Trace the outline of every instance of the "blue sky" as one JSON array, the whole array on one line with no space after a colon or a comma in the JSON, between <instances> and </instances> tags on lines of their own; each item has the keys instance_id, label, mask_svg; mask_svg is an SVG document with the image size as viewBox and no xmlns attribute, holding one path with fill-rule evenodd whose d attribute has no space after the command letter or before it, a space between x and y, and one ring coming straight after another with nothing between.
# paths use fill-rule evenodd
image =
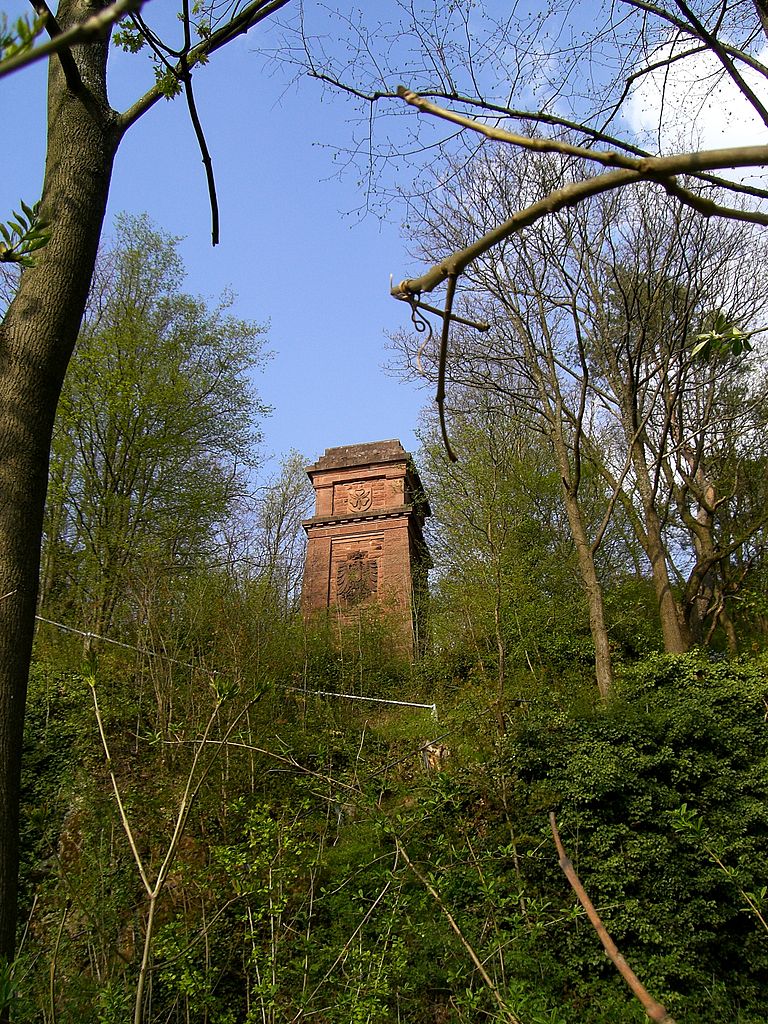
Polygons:
<instances>
[{"instance_id":1,"label":"blue sky","mask_svg":"<svg viewBox=\"0 0 768 1024\"><path fill-rule=\"evenodd\" d=\"M213 297L229 286L238 294L237 315L270 324L268 346L275 354L257 383L263 399L275 409L264 425L264 454L278 458L293 447L312 459L327 446L396 437L411 451L417 444L414 433L421 407L432 400L432 394L389 377L382 368L388 358L386 333L408 323L408 308L389 297L389 274L401 279L419 268L407 259L398 226L403 211L393 207L388 223L350 213L361 205L356 176L336 177L330 146L348 142L351 109L341 98L331 99L311 80L292 87L288 69L267 69L254 48L265 40L259 27L218 53L196 77L196 97L215 167L221 214L221 244L214 249L210 245L210 217L202 164L183 101L161 102L133 127L123 142L116 161L107 221L119 211L146 212L165 232L186 236L181 249L188 271L188 291ZM39 197L43 174L45 114L45 67L41 64L5 79L0 87L0 122L3 126L5 161L0 183L0 217L7 218L21 199L31 204ZM122 110L151 83L137 58L113 52L109 100ZM9 17L28 12L29 4L15 0L0 5Z\"/></svg>"},{"instance_id":2,"label":"blue sky","mask_svg":"<svg viewBox=\"0 0 768 1024\"><path fill-rule=\"evenodd\" d=\"M386 334L408 325L408 309L389 296L389 274L397 280L417 275L425 268L409 258L398 226L405 210L394 204L386 220L355 215L362 203L362 187L354 171L337 178L332 147L349 145L356 110L340 95L329 94L309 79L291 85L289 68L271 65L254 50L276 46L273 25L269 21L219 52L195 78L197 100L215 167L221 210L221 245L210 246L210 217L202 164L183 101L161 102L129 131L117 156L107 223L118 211L147 212L162 230L186 237L181 248L189 273L188 290L213 298L229 286L238 294L237 315L270 324L268 345L275 354L257 383L263 400L275 408L264 426L264 456L276 459L293 448L313 460L327 446L396 437L411 451L417 444L414 434L420 410L433 401L432 391L399 381L382 370L388 356ZM41 64L0 82L0 121L4 130L4 163L0 183L0 218L7 217L22 198L31 204L39 195L43 169L45 118L45 67ZM663 76L671 132L686 124L711 146L757 133L749 114L725 101L725 85L703 101L696 79L707 82L709 69L693 62L691 79ZM143 59L113 51L110 74L110 99L122 110L151 84L152 76ZM631 127L647 130L657 124L660 98L652 75L627 106ZM311 11L325 11L326 46L346 52L337 40L344 27L322 7L310 5ZM148 16L170 18L178 4L155 0L145 8ZM0 0L0 9L12 17L30 10L27 0ZM371 24L393 6L369 2ZM487 0L477 15L508 8L502 0ZM291 18L299 7L290 3L280 16ZM401 126L420 115L405 111ZM675 148L674 139L664 137L662 148ZM686 107L694 98L694 117Z\"/></svg>"}]
</instances>

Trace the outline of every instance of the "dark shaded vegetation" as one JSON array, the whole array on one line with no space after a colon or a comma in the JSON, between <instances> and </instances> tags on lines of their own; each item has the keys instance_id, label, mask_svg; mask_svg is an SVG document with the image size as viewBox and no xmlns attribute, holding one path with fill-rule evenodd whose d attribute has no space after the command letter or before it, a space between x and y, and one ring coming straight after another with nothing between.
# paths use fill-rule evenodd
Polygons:
<instances>
[{"instance_id":1,"label":"dark shaded vegetation","mask_svg":"<svg viewBox=\"0 0 768 1024\"><path fill-rule=\"evenodd\" d=\"M611 702L601 702L576 647L571 674L561 676L557 651L546 683L521 676L500 736L485 680L435 677L440 658L412 668L387 658L381 622L308 630L290 619L255 674L251 647L242 665L221 676L169 667L178 713L166 723L157 713L157 667L140 669L123 652L102 654L96 673L98 697L122 798L142 857L155 873L166 852L181 792L211 709L220 700L202 763L208 770L159 903L144 1019L183 1021L463 1021L504 1018L431 895L398 854L398 845L429 879L496 984L504 1002L522 1021L638 1021L642 1014L612 967L559 869L546 814L555 809L565 841L599 913L637 974L679 1021L764 1021L768 938L747 897L761 907L767 875L766 659L715 660L703 654L649 656L624 667ZM24 833L24 943L16 969L15 1020L120 1021L131 1019L147 903L110 791L87 682L80 673L55 667L79 656L72 640L41 635L27 733ZM360 689L383 696L439 698L440 722L420 710L363 707L302 694L301 688ZM443 733L451 753L440 771L428 771L417 748ZM220 623L220 610L208 603L211 621ZM219 657L229 639L218 629Z\"/></svg>"}]
</instances>

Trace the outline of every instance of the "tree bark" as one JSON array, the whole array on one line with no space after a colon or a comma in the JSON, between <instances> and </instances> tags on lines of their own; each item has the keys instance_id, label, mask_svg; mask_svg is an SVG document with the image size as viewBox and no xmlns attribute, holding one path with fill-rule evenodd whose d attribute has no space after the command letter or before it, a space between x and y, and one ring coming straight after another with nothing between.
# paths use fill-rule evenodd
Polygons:
<instances>
[{"instance_id":1,"label":"tree bark","mask_svg":"<svg viewBox=\"0 0 768 1024\"><path fill-rule=\"evenodd\" d=\"M0 328L0 622L0 957L13 958L16 929L20 768L27 681L31 657L40 564L40 549L52 432L57 404L66 369L75 344L87 296L107 200L114 156L120 139L117 117L106 102L107 38L73 47L65 59L51 59L49 72L47 156L40 215L51 231L50 242L39 251L35 266L24 271L18 291ZM62 0L57 20L62 30L106 6L95 0Z\"/></svg>"},{"instance_id":2,"label":"tree bark","mask_svg":"<svg viewBox=\"0 0 768 1024\"><path fill-rule=\"evenodd\" d=\"M645 548L651 567L652 579L657 602L665 652L673 654L687 653L691 645L691 636L680 605L673 591L670 579L661 521L657 508L651 474L646 457L645 430L638 430L638 408L636 395L633 390L631 399L624 398L625 407L622 416L624 432L630 447L631 458L643 511Z\"/></svg>"},{"instance_id":3,"label":"tree bark","mask_svg":"<svg viewBox=\"0 0 768 1024\"><path fill-rule=\"evenodd\" d=\"M657 602L665 652L673 654L687 653L691 645L691 636L678 602L673 592L666 560L666 550L663 542L660 522L654 505L652 503L644 508L645 530L647 541L647 553L651 566L653 584Z\"/></svg>"},{"instance_id":4,"label":"tree bark","mask_svg":"<svg viewBox=\"0 0 768 1024\"><path fill-rule=\"evenodd\" d=\"M577 555L579 570L587 601L591 635L595 650L595 668L598 691L604 700L608 697L613 687L613 668L604 610L603 590L598 577L595 561L595 550L588 538L580 497L582 448L584 440L583 424L588 373L584 350L580 349L582 364L581 398L578 409L573 416L573 437L570 443L566 440L565 424L571 417L567 414L558 378L553 342L539 296L540 323L546 347L542 361L537 355L529 336L523 335L523 341L539 394L540 403L560 475L564 505Z\"/></svg>"},{"instance_id":5,"label":"tree bark","mask_svg":"<svg viewBox=\"0 0 768 1024\"><path fill-rule=\"evenodd\" d=\"M591 634L595 649L595 666L597 686L602 698L607 698L611 691L613 684L612 660L605 618L602 588L597 575L594 556L585 532L583 519L577 498L564 483L563 489L565 505L571 531L576 549L579 569L587 600Z\"/></svg>"},{"instance_id":6,"label":"tree bark","mask_svg":"<svg viewBox=\"0 0 768 1024\"><path fill-rule=\"evenodd\" d=\"M768 0L754 0L755 7L766 38L768 38Z\"/></svg>"}]
</instances>

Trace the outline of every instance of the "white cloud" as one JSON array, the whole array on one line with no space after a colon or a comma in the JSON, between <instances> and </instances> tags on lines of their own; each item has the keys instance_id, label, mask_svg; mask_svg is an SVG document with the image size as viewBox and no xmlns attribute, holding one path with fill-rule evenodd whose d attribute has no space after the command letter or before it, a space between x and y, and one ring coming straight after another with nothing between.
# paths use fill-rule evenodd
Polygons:
<instances>
[{"instance_id":1,"label":"white cloud","mask_svg":"<svg viewBox=\"0 0 768 1024\"><path fill-rule=\"evenodd\" d=\"M664 153L693 148L705 149L768 143L768 129L711 52L686 57L643 76L632 91L624 115L634 132L655 137L657 150ZM763 103L768 107L768 81L751 69L741 67L745 80ZM671 55L680 45L668 44L654 52L654 62ZM768 61L768 47L756 56L762 63Z\"/></svg>"}]
</instances>

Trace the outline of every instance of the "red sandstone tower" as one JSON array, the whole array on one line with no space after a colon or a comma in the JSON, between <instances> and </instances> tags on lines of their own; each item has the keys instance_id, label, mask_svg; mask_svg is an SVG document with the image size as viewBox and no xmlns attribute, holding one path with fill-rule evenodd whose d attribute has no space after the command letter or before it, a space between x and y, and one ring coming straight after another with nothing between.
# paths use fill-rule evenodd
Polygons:
<instances>
[{"instance_id":1,"label":"red sandstone tower","mask_svg":"<svg viewBox=\"0 0 768 1024\"><path fill-rule=\"evenodd\" d=\"M410 456L396 439L327 449L321 459L306 469L317 495L315 515L303 524L308 536L301 605L305 614L336 606L344 613L374 605L401 617L414 648L422 644L427 588L427 572L432 565L422 531L425 518L431 513Z\"/></svg>"}]
</instances>

